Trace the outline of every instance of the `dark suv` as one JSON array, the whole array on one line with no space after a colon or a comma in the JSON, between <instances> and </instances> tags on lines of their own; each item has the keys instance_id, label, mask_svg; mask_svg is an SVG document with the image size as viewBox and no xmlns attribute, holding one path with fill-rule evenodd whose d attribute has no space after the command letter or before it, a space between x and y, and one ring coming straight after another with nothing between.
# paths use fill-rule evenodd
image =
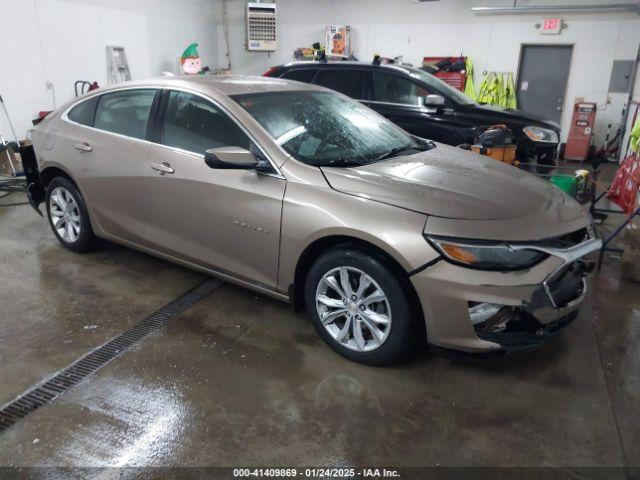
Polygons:
<instances>
[{"instance_id":1,"label":"dark suv","mask_svg":"<svg viewBox=\"0 0 640 480\"><path fill-rule=\"evenodd\" d=\"M517 159L523 162L536 162L547 165L555 161L559 137L559 128L557 124L519 111L477 104L461 92L432 75L412 67L397 65L377 65L353 62L297 62L275 67L266 72L265 76L278 77L325 86L358 100L386 117L410 133L417 136L452 145L472 143L476 132L494 124L505 124L511 129L517 140Z\"/></svg>"}]
</instances>

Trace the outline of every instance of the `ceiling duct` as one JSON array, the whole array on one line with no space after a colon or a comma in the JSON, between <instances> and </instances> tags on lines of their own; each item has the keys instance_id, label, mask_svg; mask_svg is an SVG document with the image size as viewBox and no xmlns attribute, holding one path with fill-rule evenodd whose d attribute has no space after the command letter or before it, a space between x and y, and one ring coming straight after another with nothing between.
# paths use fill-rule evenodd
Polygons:
<instances>
[{"instance_id":1,"label":"ceiling duct","mask_svg":"<svg viewBox=\"0 0 640 480\"><path fill-rule=\"evenodd\" d=\"M546 5L528 5L518 6L516 1L513 6L486 6L470 7L474 13L528 13L551 12L585 12L609 10L616 11L632 11L640 14L640 2L630 3L613 3L560 5L556 4Z\"/></svg>"}]
</instances>

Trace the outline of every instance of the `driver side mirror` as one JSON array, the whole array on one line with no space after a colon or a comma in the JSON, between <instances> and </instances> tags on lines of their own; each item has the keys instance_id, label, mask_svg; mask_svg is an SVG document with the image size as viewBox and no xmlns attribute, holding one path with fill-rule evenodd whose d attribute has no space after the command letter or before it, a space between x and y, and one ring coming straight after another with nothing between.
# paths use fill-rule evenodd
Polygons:
<instances>
[{"instance_id":1,"label":"driver side mirror","mask_svg":"<svg viewBox=\"0 0 640 480\"><path fill-rule=\"evenodd\" d=\"M205 155L205 162L210 168L219 169L237 169L261 171L263 172L272 170L268 161L258 159L252 152L240 147L219 147L206 150Z\"/></svg>"},{"instance_id":2,"label":"driver side mirror","mask_svg":"<svg viewBox=\"0 0 640 480\"><path fill-rule=\"evenodd\" d=\"M434 94L430 94L425 97L424 101L424 105L429 112L436 112L439 107L445 105L445 100L442 95Z\"/></svg>"}]
</instances>

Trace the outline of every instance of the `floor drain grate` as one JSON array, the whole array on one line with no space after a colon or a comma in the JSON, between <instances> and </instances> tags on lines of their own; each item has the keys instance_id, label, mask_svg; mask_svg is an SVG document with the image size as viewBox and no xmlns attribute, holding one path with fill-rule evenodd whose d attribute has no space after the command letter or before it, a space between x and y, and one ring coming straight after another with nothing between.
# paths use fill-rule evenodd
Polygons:
<instances>
[{"instance_id":1,"label":"floor drain grate","mask_svg":"<svg viewBox=\"0 0 640 480\"><path fill-rule=\"evenodd\" d=\"M209 279L157 311L147 318L97 348L31 390L26 392L0 409L0 433L38 408L50 402L77 384L87 376L94 372L119 355L150 333L162 326L168 321L182 313L224 282L218 280Z\"/></svg>"}]
</instances>

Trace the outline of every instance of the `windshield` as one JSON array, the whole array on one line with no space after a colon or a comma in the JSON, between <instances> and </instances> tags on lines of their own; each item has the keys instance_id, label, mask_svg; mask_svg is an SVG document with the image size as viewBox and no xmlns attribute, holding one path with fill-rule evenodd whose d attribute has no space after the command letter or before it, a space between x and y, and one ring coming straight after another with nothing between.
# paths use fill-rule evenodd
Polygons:
<instances>
[{"instance_id":1,"label":"windshield","mask_svg":"<svg viewBox=\"0 0 640 480\"><path fill-rule=\"evenodd\" d=\"M409 154L434 147L432 143L418 140L373 111L356 101L335 93L311 91L280 92L240 95L232 97L255 118L284 150L298 160L313 166L359 166L403 154Z\"/></svg>"},{"instance_id":2,"label":"windshield","mask_svg":"<svg viewBox=\"0 0 640 480\"><path fill-rule=\"evenodd\" d=\"M408 68L404 67L402 68L414 78L422 82L436 90L453 99L457 102L464 105L472 105L476 103L461 91L451 86L433 75L421 70L414 68Z\"/></svg>"}]
</instances>

